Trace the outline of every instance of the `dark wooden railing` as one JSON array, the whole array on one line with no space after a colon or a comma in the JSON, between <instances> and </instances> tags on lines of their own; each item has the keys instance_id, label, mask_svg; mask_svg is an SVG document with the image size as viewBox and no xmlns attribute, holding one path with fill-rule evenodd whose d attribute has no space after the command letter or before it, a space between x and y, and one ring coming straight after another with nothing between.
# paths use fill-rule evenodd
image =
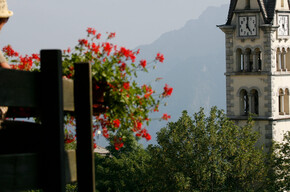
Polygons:
<instances>
[{"instance_id":1,"label":"dark wooden railing","mask_svg":"<svg viewBox=\"0 0 290 192\"><path fill-rule=\"evenodd\" d=\"M75 64L75 80L62 79L62 71L61 50L41 50L41 72L32 72L4 69L0 69L0 106L7 106L11 108L20 107L32 109L34 115L39 116L41 122L40 124L29 122L5 121L0 130L0 191L13 191L29 189L42 189L46 192L64 192L66 183L75 182L77 179L79 192L93 192L95 187L94 178L94 164L92 130L92 92L90 67L88 63ZM64 151L64 111L72 112L76 118L77 136L77 151Z\"/></svg>"}]
</instances>

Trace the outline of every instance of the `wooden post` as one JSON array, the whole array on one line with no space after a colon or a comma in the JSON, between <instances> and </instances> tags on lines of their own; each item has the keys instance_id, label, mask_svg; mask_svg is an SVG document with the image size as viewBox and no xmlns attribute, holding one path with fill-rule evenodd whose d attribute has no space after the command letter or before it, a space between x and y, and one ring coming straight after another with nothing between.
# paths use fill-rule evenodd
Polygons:
<instances>
[{"instance_id":1,"label":"wooden post","mask_svg":"<svg viewBox=\"0 0 290 192\"><path fill-rule=\"evenodd\" d=\"M93 141L92 118L92 85L91 68L88 63L79 63L75 65L75 71L74 90L75 112L76 119L77 147L77 172L78 188L79 192L95 192L95 172L93 146Z\"/></svg>"},{"instance_id":2,"label":"wooden post","mask_svg":"<svg viewBox=\"0 0 290 192\"><path fill-rule=\"evenodd\" d=\"M45 141L42 155L43 159L43 174L44 178L43 182L44 190L46 192L65 192L65 186L64 143L64 131L63 100L62 70L62 57L61 50L41 50L41 86L41 119L45 135L41 135Z\"/></svg>"}]
</instances>

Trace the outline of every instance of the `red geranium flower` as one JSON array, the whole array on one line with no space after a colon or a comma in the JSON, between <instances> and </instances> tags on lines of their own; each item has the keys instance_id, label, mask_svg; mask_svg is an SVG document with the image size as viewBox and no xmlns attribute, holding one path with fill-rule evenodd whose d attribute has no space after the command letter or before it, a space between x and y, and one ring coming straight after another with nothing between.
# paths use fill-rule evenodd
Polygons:
<instances>
[{"instance_id":1,"label":"red geranium flower","mask_svg":"<svg viewBox=\"0 0 290 192\"><path fill-rule=\"evenodd\" d=\"M105 52L107 52L108 57L109 56L111 51L112 51L113 46L109 43L107 42L103 44L104 53Z\"/></svg>"},{"instance_id":2,"label":"red geranium flower","mask_svg":"<svg viewBox=\"0 0 290 192\"><path fill-rule=\"evenodd\" d=\"M126 64L124 63L122 63L120 67L120 70L123 71L126 69Z\"/></svg>"},{"instance_id":3,"label":"red geranium flower","mask_svg":"<svg viewBox=\"0 0 290 192\"><path fill-rule=\"evenodd\" d=\"M115 37L116 33L114 32L115 33L110 33L108 37L108 39L111 39Z\"/></svg>"},{"instance_id":4,"label":"red geranium flower","mask_svg":"<svg viewBox=\"0 0 290 192\"><path fill-rule=\"evenodd\" d=\"M101 38L101 34L99 32L96 36L97 39L100 39Z\"/></svg>"},{"instance_id":5,"label":"red geranium flower","mask_svg":"<svg viewBox=\"0 0 290 192\"><path fill-rule=\"evenodd\" d=\"M80 45L84 45L87 46L88 44L88 40L84 39L80 39L79 42Z\"/></svg>"},{"instance_id":6,"label":"red geranium flower","mask_svg":"<svg viewBox=\"0 0 290 192\"><path fill-rule=\"evenodd\" d=\"M163 120L167 120L171 118L171 116L165 113L166 114L163 114L162 118Z\"/></svg>"},{"instance_id":7,"label":"red geranium flower","mask_svg":"<svg viewBox=\"0 0 290 192\"><path fill-rule=\"evenodd\" d=\"M147 63L147 61L146 60L142 60L141 59L140 64L144 69L146 67Z\"/></svg>"},{"instance_id":8,"label":"red geranium flower","mask_svg":"<svg viewBox=\"0 0 290 192\"><path fill-rule=\"evenodd\" d=\"M125 82L124 84L123 82L123 87L125 90L129 90L130 88L130 83L129 82Z\"/></svg>"},{"instance_id":9,"label":"red geranium flower","mask_svg":"<svg viewBox=\"0 0 290 192\"><path fill-rule=\"evenodd\" d=\"M166 97L171 95L173 91L173 88L168 86L169 85L165 84L164 91L162 95L164 96L162 97Z\"/></svg>"},{"instance_id":10,"label":"red geranium flower","mask_svg":"<svg viewBox=\"0 0 290 192\"><path fill-rule=\"evenodd\" d=\"M163 54L157 53L157 55L155 59L160 62L163 63L164 59L164 58Z\"/></svg>"},{"instance_id":11,"label":"red geranium flower","mask_svg":"<svg viewBox=\"0 0 290 192\"><path fill-rule=\"evenodd\" d=\"M96 30L92 28L88 28L87 31L88 35L89 34L95 35L96 34Z\"/></svg>"},{"instance_id":12,"label":"red geranium flower","mask_svg":"<svg viewBox=\"0 0 290 192\"><path fill-rule=\"evenodd\" d=\"M119 119L115 119L113 122L114 127L117 128L120 126L120 120Z\"/></svg>"}]
</instances>

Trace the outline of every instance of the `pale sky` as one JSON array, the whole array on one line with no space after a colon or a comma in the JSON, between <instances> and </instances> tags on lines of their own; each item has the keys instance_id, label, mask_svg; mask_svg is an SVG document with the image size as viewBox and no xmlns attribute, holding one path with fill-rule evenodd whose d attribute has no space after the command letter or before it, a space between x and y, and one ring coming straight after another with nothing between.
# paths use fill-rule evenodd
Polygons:
<instances>
[{"instance_id":1,"label":"pale sky","mask_svg":"<svg viewBox=\"0 0 290 192\"><path fill-rule=\"evenodd\" d=\"M75 45L78 39L85 36L85 31L88 27L92 27L103 33L108 32L116 32L116 44L132 48L145 44L150 44L164 33L173 30L181 28L188 20L195 19L209 6L219 6L223 4L229 4L230 0L138 0L7 0L8 6L14 13L7 24L5 25L0 34L0 48L9 44L22 54L38 53L40 49L52 48L63 49Z\"/></svg>"}]
</instances>

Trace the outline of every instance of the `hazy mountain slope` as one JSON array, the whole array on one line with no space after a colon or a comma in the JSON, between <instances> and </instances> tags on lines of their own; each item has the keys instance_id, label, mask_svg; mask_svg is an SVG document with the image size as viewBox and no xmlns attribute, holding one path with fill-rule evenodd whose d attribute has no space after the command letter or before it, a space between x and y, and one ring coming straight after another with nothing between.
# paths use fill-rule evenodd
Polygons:
<instances>
[{"instance_id":1,"label":"hazy mountain slope","mask_svg":"<svg viewBox=\"0 0 290 192\"><path fill-rule=\"evenodd\" d=\"M225 109L226 100L225 95L225 78L224 74L225 70L225 38L224 34L216 25L225 23L228 10L228 5L224 5L220 7L208 7L198 19L188 21L185 26L178 30L171 31L163 34L152 44L136 47L141 49L139 59L145 59L149 60L154 58L157 52L163 53L165 57L164 63L158 65L156 70L152 70L147 74L139 76L141 80L140 84L144 82L148 83L148 79L152 80L156 77L164 77L163 81L157 83L151 82L152 86L161 90L165 83L167 83L174 88L173 94L168 101L168 106L160 109L160 113L155 117L161 117L163 112L172 116L172 121L176 121L180 117L183 110L187 110L191 114L198 111L201 106L207 111L213 106L217 106L222 109ZM156 143L156 132L167 124L163 121L152 121L147 129L152 136L152 140L148 142L141 140L144 145L151 143Z\"/></svg>"},{"instance_id":2,"label":"hazy mountain slope","mask_svg":"<svg viewBox=\"0 0 290 192\"><path fill-rule=\"evenodd\" d=\"M174 88L174 92L172 96L168 101L168 105L164 111L171 115L174 122L180 117L182 110L187 110L191 113L198 111L200 107L204 107L208 111L213 106L217 106L225 110L225 78L224 74L225 70L225 43L224 34L216 25L225 23L225 21L228 9L228 5L224 5L220 7L208 7L198 19L188 21L184 27L178 30L168 32L164 34L152 44L140 46L141 51L140 58L151 58L155 56L157 52L163 53L165 57L164 64L158 64L157 70L148 75L153 78L157 76L165 79L154 86L163 86L167 83ZM153 137L152 143L155 143L155 132L166 124L152 121L149 131ZM145 79L150 79L147 74L143 82L147 82Z\"/></svg>"}]
</instances>

